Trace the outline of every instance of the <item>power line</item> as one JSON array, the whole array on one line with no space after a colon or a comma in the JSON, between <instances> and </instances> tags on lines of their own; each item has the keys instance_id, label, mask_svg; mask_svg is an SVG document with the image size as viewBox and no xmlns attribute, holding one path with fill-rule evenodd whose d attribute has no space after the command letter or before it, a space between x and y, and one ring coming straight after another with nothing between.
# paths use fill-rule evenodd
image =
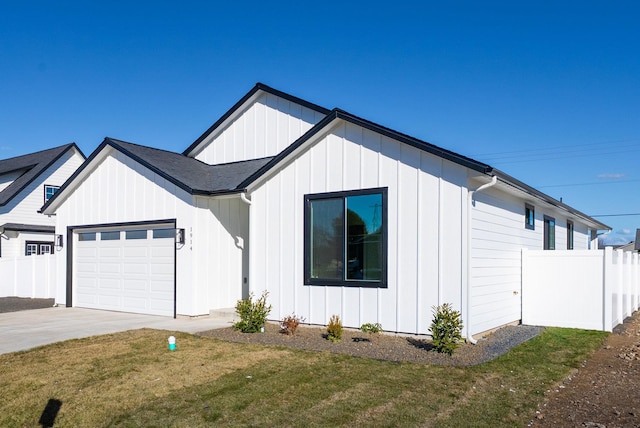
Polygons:
<instances>
[{"instance_id":1,"label":"power line","mask_svg":"<svg viewBox=\"0 0 640 428\"><path fill-rule=\"evenodd\" d=\"M499 162L518 163L550 160L564 158L568 158L598 156L604 156L625 153L640 151L638 144L639 139L635 138L633 139L601 142L597 143L588 143L532 149L497 152L474 155L470 157L481 159L486 162Z\"/></svg>"},{"instance_id":2,"label":"power line","mask_svg":"<svg viewBox=\"0 0 640 428\"><path fill-rule=\"evenodd\" d=\"M633 216L640 216L640 213L630 213L628 214L606 214L594 215L590 215L590 217L614 217Z\"/></svg>"},{"instance_id":3,"label":"power line","mask_svg":"<svg viewBox=\"0 0 640 428\"><path fill-rule=\"evenodd\" d=\"M623 183L640 182L640 179L633 179L631 180L615 180L600 182L587 182L583 183L563 184L546 185L542 186L535 186L539 189L544 188L571 187L596 185L615 184Z\"/></svg>"}]
</instances>

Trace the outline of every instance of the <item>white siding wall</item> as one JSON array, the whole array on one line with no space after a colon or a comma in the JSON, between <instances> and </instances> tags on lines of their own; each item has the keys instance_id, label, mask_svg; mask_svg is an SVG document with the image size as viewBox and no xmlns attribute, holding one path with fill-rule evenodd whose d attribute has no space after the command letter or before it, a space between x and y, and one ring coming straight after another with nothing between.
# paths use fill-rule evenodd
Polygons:
<instances>
[{"instance_id":1,"label":"white siding wall","mask_svg":"<svg viewBox=\"0 0 640 428\"><path fill-rule=\"evenodd\" d=\"M37 212L44 204L44 185L61 186L75 171L83 162L82 156L75 151L71 150L66 153L17 195L5 206L0 208L0 224L11 223L55 226L55 219ZM2 238L2 257L16 257L25 255L25 242L29 240L52 241L54 236L45 234L17 234L9 232L10 239Z\"/></svg>"},{"instance_id":2,"label":"white siding wall","mask_svg":"<svg viewBox=\"0 0 640 428\"><path fill-rule=\"evenodd\" d=\"M323 114L271 94L266 93L261 96L213 139L206 147L194 157L208 164L224 163L275 156L323 118Z\"/></svg>"},{"instance_id":3,"label":"white siding wall","mask_svg":"<svg viewBox=\"0 0 640 428\"><path fill-rule=\"evenodd\" d=\"M273 308L270 318L279 319L292 313L305 317L311 324L326 324L332 314L340 315L345 326L358 327L367 322L380 322L385 330L426 334L431 320L431 306L450 301L459 310L463 299L461 266L463 254L461 243L462 203L466 197L467 169L351 124L342 124L253 191L251 211L251 290L257 294L266 289ZM371 188L388 186L388 288L370 288L303 285L303 199L305 194Z\"/></svg>"},{"instance_id":4,"label":"white siding wall","mask_svg":"<svg viewBox=\"0 0 640 428\"><path fill-rule=\"evenodd\" d=\"M56 212L56 233L65 235L65 247L72 244L66 241L66 227L95 224L120 223L177 218L177 227L186 229L186 244L177 250L177 314L182 315L197 315L208 313L208 308L201 285L193 283L192 247L193 221L192 197L186 192L144 167L116 151L112 151L60 206ZM56 301L61 304L66 303L66 250L57 253L57 292Z\"/></svg>"},{"instance_id":5,"label":"white siding wall","mask_svg":"<svg viewBox=\"0 0 640 428\"><path fill-rule=\"evenodd\" d=\"M193 241L193 259L194 275L193 282L200 285L202 292L200 304L206 305L205 310L235 307L237 300L248 296L248 284L244 286L244 278L248 278L248 253L249 249L248 228L248 219L249 211L248 206L237 197L231 198L219 198L197 197L196 202L197 207Z\"/></svg>"},{"instance_id":6,"label":"white siding wall","mask_svg":"<svg viewBox=\"0 0 640 428\"><path fill-rule=\"evenodd\" d=\"M568 219L565 215L552 207L531 201L526 201L535 207L535 230L526 229L524 224L525 200L491 188L475 196L475 206L472 213L472 256L471 265L472 301L471 314L473 334L521 319L521 249L539 250L543 248L544 215L555 218L556 250L565 250L567 241L566 225ZM588 248L587 226L574 218L574 249L583 250Z\"/></svg>"}]
</instances>

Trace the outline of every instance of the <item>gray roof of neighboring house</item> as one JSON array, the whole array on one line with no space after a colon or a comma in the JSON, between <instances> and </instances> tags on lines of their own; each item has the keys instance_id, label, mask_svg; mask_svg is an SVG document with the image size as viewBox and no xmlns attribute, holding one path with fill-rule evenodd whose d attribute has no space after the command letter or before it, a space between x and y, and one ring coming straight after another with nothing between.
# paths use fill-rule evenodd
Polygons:
<instances>
[{"instance_id":1,"label":"gray roof of neighboring house","mask_svg":"<svg viewBox=\"0 0 640 428\"><path fill-rule=\"evenodd\" d=\"M8 231L30 232L51 233L55 233L55 227L53 226L35 225L29 224L7 223L3 225L0 225L1 232Z\"/></svg>"},{"instance_id":2,"label":"gray roof of neighboring house","mask_svg":"<svg viewBox=\"0 0 640 428\"><path fill-rule=\"evenodd\" d=\"M74 147L84 157L82 153L75 143L71 143L62 146L12 158L0 160L0 174L4 174L16 171L22 171L21 175L17 178L8 186L0 192L0 206L3 206L10 202L16 195L26 187L55 162L66 152Z\"/></svg>"}]
</instances>

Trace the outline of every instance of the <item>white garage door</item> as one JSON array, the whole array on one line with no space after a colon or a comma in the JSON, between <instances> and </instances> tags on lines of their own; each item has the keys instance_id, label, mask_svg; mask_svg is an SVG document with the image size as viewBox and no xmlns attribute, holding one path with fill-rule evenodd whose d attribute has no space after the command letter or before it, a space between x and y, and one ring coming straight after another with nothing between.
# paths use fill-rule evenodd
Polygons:
<instances>
[{"instance_id":1,"label":"white garage door","mask_svg":"<svg viewBox=\"0 0 640 428\"><path fill-rule=\"evenodd\" d=\"M78 230L74 253L74 291L73 296L74 306L146 314L174 316L175 284L175 229L171 227L138 227L128 228L113 228L97 230Z\"/></svg>"}]
</instances>

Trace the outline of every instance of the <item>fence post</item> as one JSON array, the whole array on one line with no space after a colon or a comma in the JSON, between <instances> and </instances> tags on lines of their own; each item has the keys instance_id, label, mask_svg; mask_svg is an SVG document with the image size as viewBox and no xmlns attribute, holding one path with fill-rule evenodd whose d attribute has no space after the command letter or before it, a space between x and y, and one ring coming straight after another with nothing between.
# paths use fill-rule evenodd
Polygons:
<instances>
[{"instance_id":1,"label":"fence post","mask_svg":"<svg viewBox=\"0 0 640 428\"><path fill-rule=\"evenodd\" d=\"M603 261L603 301L603 331L612 332L613 316L612 310L614 302L613 301L612 287L613 277L613 252L612 247L605 247Z\"/></svg>"}]
</instances>

